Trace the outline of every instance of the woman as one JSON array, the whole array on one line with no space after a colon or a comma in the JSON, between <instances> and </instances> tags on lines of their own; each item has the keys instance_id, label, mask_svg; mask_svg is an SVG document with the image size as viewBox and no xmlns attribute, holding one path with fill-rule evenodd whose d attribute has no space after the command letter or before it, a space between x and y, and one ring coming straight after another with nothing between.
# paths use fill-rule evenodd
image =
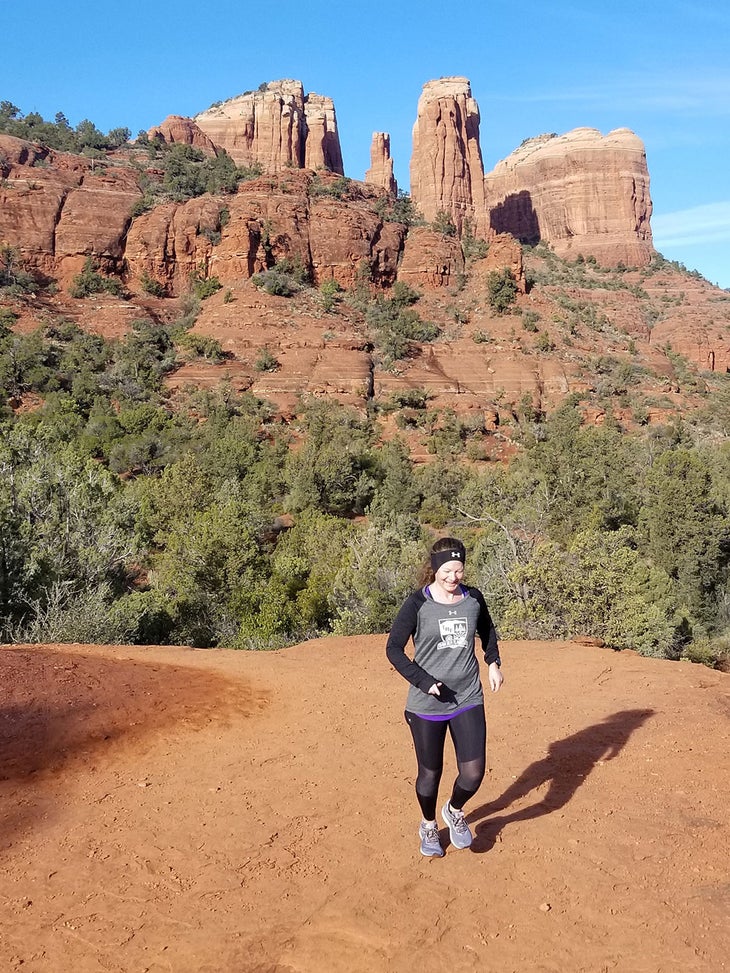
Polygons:
<instances>
[{"instance_id":1,"label":"woman","mask_svg":"<svg viewBox=\"0 0 730 973\"><path fill-rule=\"evenodd\" d=\"M436 819L438 789L443 768L444 747L447 728L454 743L458 772L450 797L441 810L442 819L449 829L451 842L457 849L471 846L472 835L463 813L464 803L477 792L485 773L486 755L486 726L483 694L475 648L475 635L479 636L488 668L489 686L495 693L503 683L496 633L484 598L479 589L463 586L466 552L462 542L454 538L442 538L433 545L423 579L423 587L410 595L401 608L393 624L387 643L386 654L393 666L411 685L408 692L405 716L413 737L418 766L416 794L423 816L419 829L420 851L425 856L443 856ZM413 660L406 655L405 647L412 637L414 646Z\"/></svg>"}]
</instances>

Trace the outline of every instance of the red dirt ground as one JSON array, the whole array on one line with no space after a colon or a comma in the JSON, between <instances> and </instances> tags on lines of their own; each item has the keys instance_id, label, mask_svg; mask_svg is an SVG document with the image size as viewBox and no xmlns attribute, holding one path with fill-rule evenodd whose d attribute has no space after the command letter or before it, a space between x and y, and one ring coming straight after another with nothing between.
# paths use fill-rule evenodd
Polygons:
<instances>
[{"instance_id":1,"label":"red dirt ground","mask_svg":"<svg viewBox=\"0 0 730 973\"><path fill-rule=\"evenodd\" d=\"M489 770L484 786L466 810L476 836L472 849L428 860L418 855L414 763L402 711L406 686L384 659L383 637L323 640L272 653L134 647L18 646L0 648L3 693L0 708L0 970L34 973L387 973L412 969L424 973L548 973L714 973L730 966L728 816L730 676L686 663L668 663L571 643L503 643L504 691L488 700ZM450 756L443 791L454 773Z\"/></svg>"}]
</instances>

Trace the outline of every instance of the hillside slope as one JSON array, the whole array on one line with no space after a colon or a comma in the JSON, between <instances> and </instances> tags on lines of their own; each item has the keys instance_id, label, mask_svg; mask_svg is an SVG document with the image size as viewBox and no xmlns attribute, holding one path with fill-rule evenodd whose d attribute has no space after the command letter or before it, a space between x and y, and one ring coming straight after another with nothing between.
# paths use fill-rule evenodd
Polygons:
<instances>
[{"instance_id":1,"label":"hillside slope","mask_svg":"<svg viewBox=\"0 0 730 973\"><path fill-rule=\"evenodd\" d=\"M271 653L133 647L17 646L0 649L4 698L0 712L0 813L2 820L3 909L0 969L49 973L144 970L153 973L281 973L378 971L629 971L637 973L720 971L727 967L728 848L728 676L691 664L662 662L569 643L503 643L506 680L503 692L488 701L490 736L488 777L468 816L477 835L473 849L426 861L418 854L413 755L401 713L406 687L385 661L382 637L330 638Z\"/></svg>"}]
</instances>

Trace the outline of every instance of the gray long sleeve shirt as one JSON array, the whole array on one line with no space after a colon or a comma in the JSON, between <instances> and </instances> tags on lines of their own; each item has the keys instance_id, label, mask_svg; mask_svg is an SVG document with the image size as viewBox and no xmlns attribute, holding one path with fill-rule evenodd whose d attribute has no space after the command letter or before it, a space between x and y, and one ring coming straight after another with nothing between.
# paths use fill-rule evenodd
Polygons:
<instances>
[{"instance_id":1,"label":"gray long sleeve shirt","mask_svg":"<svg viewBox=\"0 0 730 973\"><path fill-rule=\"evenodd\" d=\"M455 604L447 605L432 601L422 589L411 594L401 608L392 626L386 649L388 659L398 672L411 683L405 709L420 715L445 715L467 706L484 702L478 662L475 651L475 636L479 636L487 663L499 660L496 632L483 596L477 588L466 588L465 598ZM435 682L444 683L439 697L429 695L428 691ZM412 637L414 646L413 660L406 655L405 647Z\"/></svg>"}]
</instances>

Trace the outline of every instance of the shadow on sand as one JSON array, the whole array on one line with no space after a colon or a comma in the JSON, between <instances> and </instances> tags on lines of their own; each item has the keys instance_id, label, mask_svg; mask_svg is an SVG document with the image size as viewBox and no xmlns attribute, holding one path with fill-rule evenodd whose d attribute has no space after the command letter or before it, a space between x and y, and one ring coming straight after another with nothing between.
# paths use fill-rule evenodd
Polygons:
<instances>
[{"instance_id":1,"label":"shadow on sand","mask_svg":"<svg viewBox=\"0 0 730 973\"><path fill-rule=\"evenodd\" d=\"M476 834L471 849L478 854L489 851L494 845L499 834L508 824L528 820L549 814L567 804L598 762L612 759L620 753L634 731L643 725L655 712L650 709L638 709L619 712L564 739L552 742L545 757L533 763L496 799L471 810L466 816ZM506 811L546 783L549 789L540 800L506 814L494 816L496 812Z\"/></svg>"}]
</instances>

